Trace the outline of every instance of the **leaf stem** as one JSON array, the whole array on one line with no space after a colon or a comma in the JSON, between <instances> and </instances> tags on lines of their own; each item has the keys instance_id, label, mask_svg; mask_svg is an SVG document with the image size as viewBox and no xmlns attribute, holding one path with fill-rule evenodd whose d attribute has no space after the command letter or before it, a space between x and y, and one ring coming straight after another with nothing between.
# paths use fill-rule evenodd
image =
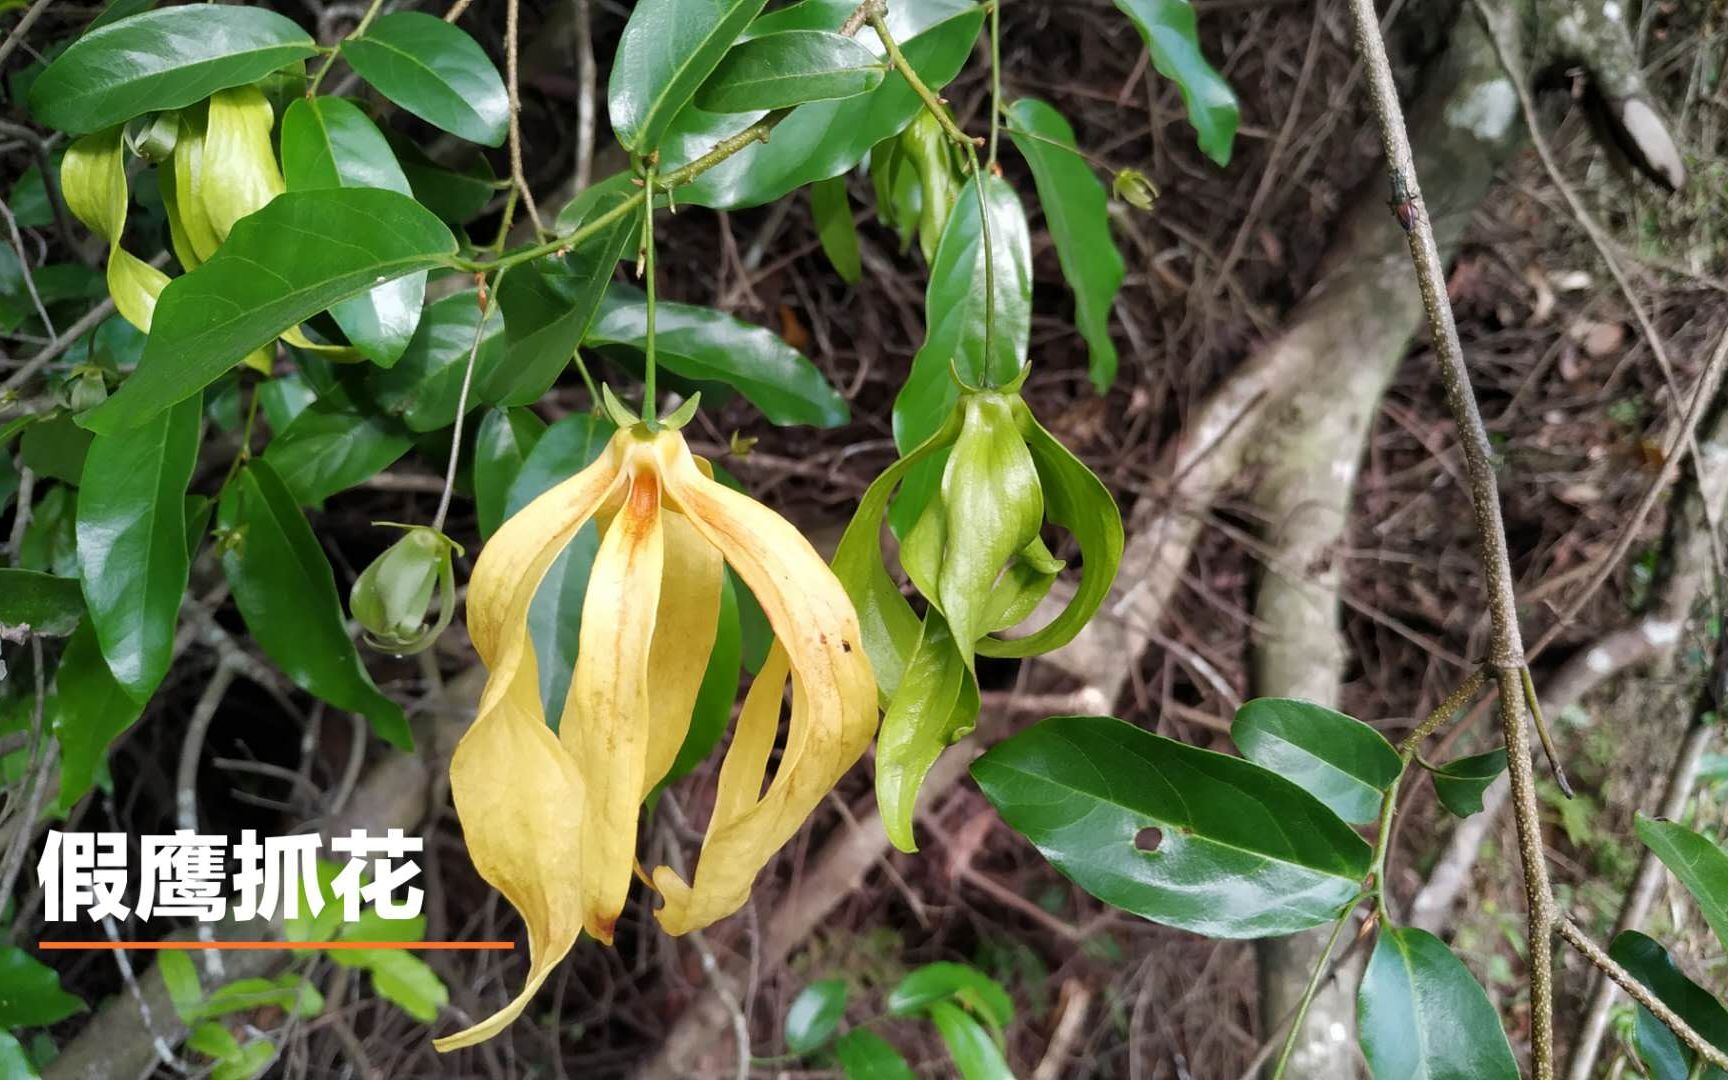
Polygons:
<instances>
[{"instance_id":1,"label":"leaf stem","mask_svg":"<svg viewBox=\"0 0 1728 1080\"><path fill-rule=\"evenodd\" d=\"M311 98L315 96L321 83L328 73L341 52L341 42L327 51L321 65L307 86L306 97ZM359 37L369 28L381 9L384 0L371 0L360 21L350 33L344 38L343 42Z\"/></svg>"},{"instance_id":2,"label":"leaf stem","mask_svg":"<svg viewBox=\"0 0 1728 1080\"><path fill-rule=\"evenodd\" d=\"M990 7L991 114L988 150L988 164L994 168L997 161L1000 122L1002 103L1000 28L1000 9L1004 0L991 0Z\"/></svg>"},{"instance_id":3,"label":"leaf stem","mask_svg":"<svg viewBox=\"0 0 1728 1080\"><path fill-rule=\"evenodd\" d=\"M1336 921L1322 953L1316 963L1285 1038L1279 1057L1271 1075L1272 1080L1282 1080L1308 1013L1327 972L1329 959L1361 897L1344 909Z\"/></svg>"},{"instance_id":4,"label":"leaf stem","mask_svg":"<svg viewBox=\"0 0 1728 1080\"><path fill-rule=\"evenodd\" d=\"M657 390L656 321L657 300L656 295L654 208L650 203L643 216L641 256L637 272L645 278L645 340L644 389L641 410L642 421L652 427L658 422L655 404ZM651 156L647 165L645 190L654 191L658 156Z\"/></svg>"},{"instance_id":5,"label":"leaf stem","mask_svg":"<svg viewBox=\"0 0 1728 1080\"><path fill-rule=\"evenodd\" d=\"M486 279L482 274L478 283L480 312L463 375L452 431L449 459L437 509L431 527L436 532L442 533L453 494L470 391L478 354L497 289L501 284L507 269L500 269L489 290Z\"/></svg>"},{"instance_id":6,"label":"leaf stem","mask_svg":"<svg viewBox=\"0 0 1728 1080\"><path fill-rule=\"evenodd\" d=\"M980 228L984 259L985 309L983 354L983 370L979 373L981 384L992 389L998 385L992 371L994 348L995 282L994 256L990 222L989 203L984 190L985 174L980 167L977 149L985 140L969 136L960 128L941 101L910 65L885 22L886 5L880 0L867 0L865 18L883 44L893 67L906 81L950 139L966 152L973 177L980 212ZM999 101L993 99L992 118L991 166L995 163L994 146ZM999 76L993 91L999 96Z\"/></svg>"}]
</instances>

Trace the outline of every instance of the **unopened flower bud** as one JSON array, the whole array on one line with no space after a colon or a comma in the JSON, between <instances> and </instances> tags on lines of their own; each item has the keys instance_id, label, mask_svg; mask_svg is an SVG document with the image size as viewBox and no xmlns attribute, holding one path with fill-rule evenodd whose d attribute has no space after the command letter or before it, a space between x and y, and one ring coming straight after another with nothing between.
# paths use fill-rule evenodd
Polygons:
<instances>
[{"instance_id":1,"label":"unopened flower bud","mask_svg":"<svg viewBox=\"0 0 1728 1080\"><path fill-rule=\"evenodd\" d=\"M1120 170L1113 177L1112 188L1115 196L1134 208L1144 211L1151 211L1159 194L1158 188L1145 174L1136 169L1129 168Z\"/></svg>"},{"instance_id":2,"label":"unopened flower bud","mask_svg":"<svg viewBox=\"0 0 1728 1080\"><path fill-rule=\"evenodd\" d=\"M451 622L455 604L452 556L458 546L431 527L409 527L405 536L371 563L355 582L350 595L350 612L364 630L367 643L378 649L400 655L418 652L430 646ZM438 594L439 612L431 627L425 625L435 589Z\"/></svg>"},{"instance_id":3,"label":"unopened flower bud","mask_svg":"<svg viewBox=\"0 0 1728 1080\"><path fill-rule=\"evenodd\" d=\"M75 369L63 386L69 407L76 413L82 413L101 404L107 399L108 391L102 372L94 366L82 365Z\"/></svg>"}]
</instances>

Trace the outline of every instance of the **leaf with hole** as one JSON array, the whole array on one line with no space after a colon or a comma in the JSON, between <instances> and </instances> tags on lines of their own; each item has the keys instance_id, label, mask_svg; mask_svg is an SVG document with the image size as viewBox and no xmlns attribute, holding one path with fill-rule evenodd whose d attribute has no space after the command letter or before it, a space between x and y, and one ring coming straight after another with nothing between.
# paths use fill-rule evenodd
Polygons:
<instances>
[{"instance_id":1,"label":"leaf with hole","mask_svg":"<svg viewBox=\"0 0 1728 1080\"><path fill-rule=\"evenodd\" d=\"M1110 230L1107 194L1088 162L1077 150L1074 134L1066 119L1047 102L1024 97L1008 106L1009 136L1032 170L1038 198L1064 276L1076 297L1076 322L1090 353L1089 368L1093 385L1101 394L1115 381L1118 353L1109 335L1109 316L1125 276L1125 267Z\"/></svg>"},{"instance_id":2,"label":"leaf with hole","mask_svg":"<svg viewBox=\"0 0 1728 1080\"><path fill-rule=\"evenodd\" d=\"M1638 814L1635 825L1638 836L1690 893L1707 922L1724 946L1728 948L1728 854L1719 845L1679 823Z\"/></svg>"},{"instance_id":3,"label":"leaf with hole","mask_svg":"<svg viewBox=\"0 0 1728 1080\"><path fill-rule=\"evenodd\" d=\"M342 54L358 75L389 100L433 126L472 142L495 147L503 144L509 129L509 100L502 78L482 48L463 30L435 16L415 11L395 11L379 17L362 35L342 43Z\"/></svg>"},{"instance_id":4,"label":"leaf with hole","mask_svg":"<svg viewBox=\"0 0 1728 1080\"><path fill-rule=\"evenodd\" d=\"M1322 803L1297 785L1253 763L1168 740L1111 717L1052 717L997 745L972 764L972 775L1007 823L1029 839L1057 869L1100 900L1154 921L1213 937L1247 938L1289 933L1327 922L1358 897L1370 863L1370 846ZM1159 845L1154 852L1136 846L1143 830L1159 830Z\"/></svg>"},{"instance_id":5,"label":"leaf with hole","mask_svg":"<svg viewBox=\"0 0 1728 1080\"><path fill-rule=\"evenodd\" d=\"M224 490L218 509L218 524L225 533L221 564L245 624L260 647L298 686L335 706L366 716L374 732L399 749L408 750L413 744L402 708L377 689L350 640L331 568L312 530L289 490L267 460L256 459L241 469Z\"/></svg>"},{"instance_id":6,"label":"leaf with hole","mask_svg":"<svg viewBox=\"0 0 1728 1080\"><path fill-rule=\"evenodd\" d=\"M693 98L698 108L717 113L739 113L795 107L810 102L849 98L870 92L882 84L886 68L869 49L852 38L821 30L789 30L753 38L732 47Z\"/></svg>"},{"instance_id":7,"label":"leaf with hole","mask_svg":"<svg viewBox=\"0 0 1728 1080\"><path fill-rule=\"evenodd\" d=\"M159 301L140 366L112 397L80 419L90 430L109 434L140 424L199 390L284 331L339 302L398 277L446 263L456 252L456 241L444 224L408 196L374 188L288 192L239 222L214 258L166 286Z\"/></svg>"},{"instance_id":8,"label":"leaf with hole","mask_svg":"<svg viewBox=\"0 0 1728 1080\"><path fill-rule=\"evenodd\" d=\"M1230 733L1245 758L1300 785L1349 823L1364 824L1377 820L1386 790L1403 770L1397 751L1376 730L1351 717L1312 702L1283 698L1260 698L1245 703L1236 713Z\"/></svg>"},{"instance_id":9,"label":"leaf with hole","mask_svg":"<svg viewBox=\"0 0 1728 1080\"><path fill-rule=\"evenodd\" d=\"M1518 1080L1519 1071L1496 1012L1481 986L1444 943L1424 930L1383 926L1358 992L1358 1024L1361 1046L1374 1077L1404 1080Z\"/></svg>"},{"instance_id":10,"label":"leaf with hole","mask_svg":"<svg viewBox=\"0 0 1728 1080\"><path fill-rule=\"evenodd\" d=\"M371 188L389 190L412 198L413 192L386 139L373 122L350 100L334 97L297 98L286 110L281 124L280 149L287 191L302 191L338 188ZM330 313L354 346L376 365L388 368L397 362L413 338L424 305L427 274L424 270L403 276L331 306Z\"/></svg>"},{"instance_id":11,"label":"leaf with hole","mask_svg":"<svg viewBox=\"0 0 1728 1080\"><path fill-rule=\"evenodd\" d=\"M313 39L290 19L262 7L189 5L141 13L95 29L73 43L36 78L29 91L30 108L40 123L75 135L98 131L153 111L176 109L201 101L217 91L254 82L279 68L317 53Z\"/></svg>"}]
</instances>

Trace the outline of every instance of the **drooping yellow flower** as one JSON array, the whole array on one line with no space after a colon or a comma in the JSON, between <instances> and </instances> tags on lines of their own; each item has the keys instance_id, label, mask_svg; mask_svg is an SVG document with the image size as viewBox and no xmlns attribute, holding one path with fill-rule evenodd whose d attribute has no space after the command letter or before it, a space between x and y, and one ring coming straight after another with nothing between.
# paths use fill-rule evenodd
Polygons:
<instances>
[{"instance_id":1,"label":"drooping yellow flower","mask_svg":"<svg viewBox=\"0 0 1728 1080\"><path fill-rule=\"evenodd\" d=\"M531 964L526 987L503 1011L434 1045L446 1051L489 1039L518 1015L582 930L609 944L634 872L639 806L671 767L687 731L716 630L724 564L729 563L759 599L777 638L768 660L752 685L720 773L715 807L691 882L664 865L651 875L663 903L655 913L664 929L676 935L706 926L743 906L757 874L866 748L875 728L877 692L852 602L822 559L792 525L761 504L714 481L676 431L635 425L616 434L596 463L536 499L503 526L479 555L468 592L469 632L490 675L474 720L450 765L453 794L474 865L518 909L528 928ZM603 533L585 598L576 667L557 735L545 723L527 617L534 594L558 554L591 517ZM762 791L788 676L793 688L788 738L770 786Z\"/></svg>"}]
</instances>

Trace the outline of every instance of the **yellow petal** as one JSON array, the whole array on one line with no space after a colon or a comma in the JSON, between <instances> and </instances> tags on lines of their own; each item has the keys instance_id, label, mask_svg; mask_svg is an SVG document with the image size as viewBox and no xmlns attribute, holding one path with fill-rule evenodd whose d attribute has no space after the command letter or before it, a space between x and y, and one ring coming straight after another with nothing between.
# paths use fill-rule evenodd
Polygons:
<instances>
[{"instance_id":1,"label":"yellow petal","mask_svg":"<svg viewBox=\"0 0 1728 1080\"><path fill-rule=\"evenodd\" d=\"M79 138L68 147L61 163L61 188L67 207L83 224L112 244L120 238L126 219L128 193L123 160L122 127L118 127Z\"/></svg>"},{"instance_id":2,"label":"yellow petal","mask_svg":"<svg viewBox=\"0 0 1728 1080\"><path fill-rule=\"evenodd\" d=\"M204 146L207 134L207 107L196 107L180 111L180 126L170 169L162 174L164 181L172 179L173 193L171 199L164 189L164 200L171 221L171 238L174 242L177 256L188 271L213 256L222 238L217 233L206 210L205 196L208 185L218 181L207 172ZM172 226L176 220L179 226L177 230Z\"/></svg>"},{"instance_id":3,"label":"yellow petal","mask_svg":"<svg viewBox=\"0 0 1728 1080\"><path fill-rule=\"evenodd\" d=\"M580 873L579 825L584 792L575 766L544 722L539 698L537 673L524 619L490 676L476 719L459 744L450 763L452 792L469 853L480 875L500 891L519 912L529 932L530 968L525 987L502 1011L461 1032L434 1042L440 1052L471 1045L491 1037L523 1012L551 970L568 953L581 929L581 914L577 901Z\"/></svg>"},{"instance_id":4,"label":"yellow petal","mask_svg":"<svg viewBox=\"0 0 1728 1080\"><path fill-rule=\"evenodd\" d=\"M660 598L665 552L660 483L650 461L633 454L626 499L603 534L586 590L576 666L559 727L559 738L587 784L582 823L581 899L585 929L600 941L610 943L632 879L651 718L649 660Z\"/></svg>"},{"instance_id":5,"label":"yellow petal","mask_svg":"<svg viewBox=\"0 0 1728 1080\"><path fill-rule=\"evenodd\" d=\"M246 85L216 92L209 100L202 156L204 210L218 240L225 240L238 220L262 208L285 189L271 142L273 110L257 86Z\"/></svg>"},{"instance_id":6,"label":"yellow petal","mask_svg":"<svg viewBox=\"0 0 1728 1080\"><path fill-rule=\"evenodd\" d=\"M705 926L741 907L759 870L793 834L824 796L862 754L876 725L876 685L860 641L857 617L841 585L807 540L787 521L760 504L701 475L681 436L663 431L654 442L668 498L723 555L757 596L787 657L793 684L793 709L786 747L767 794L727 803L728 814L715 813L690 887L668 868L657 868L654 878L666 901L657 914L667 932L679 934ZM748 770L739 766L740 791L748 787Z\"/></svg>"},{"instance_id":7,"label":"yellow petal","mask_svg":"<svg viewBox=\"0 0 1728 1080\"><path fill-rule=\"evenodd\" d=\"M668 774L686 737L717 634L724 566L722 555L678 512L663 508L662 519L665 532L665 567L649 662L653 677L643 798Z\"/></svg>"},{"instance_id":8,"label":"yellow petal","mask_svg":"<svg viewBox=\"0 0 1728 1080\"><path fill-rule=\"evenodd\" d=\"M501 657L506 640L505 630L523 622L534 591L554 560L578 530L596 512L605 498L617 488L630 435L620 432L592 465L540 495L507 521L482 549L474 567L467 596L467 621L470 635L483 662L492 665ZM532 586L521 588L531 578Z\"/></svg>"},{"instance_id":9,"label":"yellow petal","mask_svg":"<svg viewBox=\"0 0 1728 1080\"><path fill-rule=\"evenodd\" d=\"M111 248L106 280L118 312L138 329L147 333L150 328L157 300L170 279L166 274L115 245Z\"/></svg>"}]
</instances>

